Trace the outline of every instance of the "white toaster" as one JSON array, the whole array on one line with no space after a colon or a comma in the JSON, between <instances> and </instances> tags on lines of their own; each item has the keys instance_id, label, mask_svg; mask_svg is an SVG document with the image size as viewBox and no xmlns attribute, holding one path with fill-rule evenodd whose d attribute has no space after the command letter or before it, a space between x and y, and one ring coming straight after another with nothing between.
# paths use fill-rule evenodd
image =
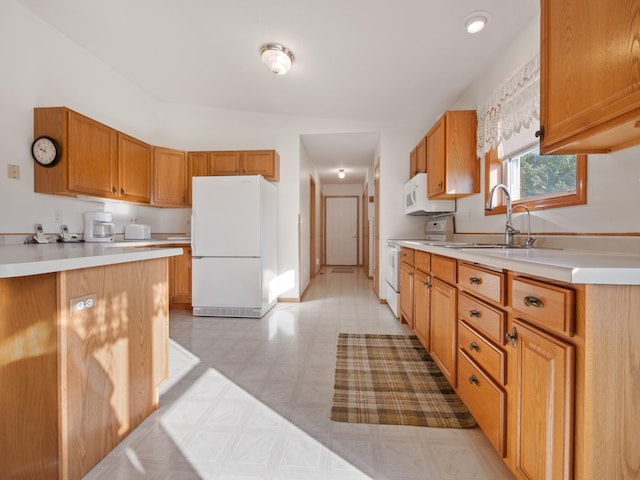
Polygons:
<instances>
[{"instance_id":1,"label":"white toaster","mask_svg":"<svg viewBox=\"0 0 640 480\"><path fill-rule=\"evenodd\" d=\"M126 224L125 227L125 232L124 236L125 240L145 240L151 238L151 231L149 225L141 224Z\"/></svg>"}]
</instances>

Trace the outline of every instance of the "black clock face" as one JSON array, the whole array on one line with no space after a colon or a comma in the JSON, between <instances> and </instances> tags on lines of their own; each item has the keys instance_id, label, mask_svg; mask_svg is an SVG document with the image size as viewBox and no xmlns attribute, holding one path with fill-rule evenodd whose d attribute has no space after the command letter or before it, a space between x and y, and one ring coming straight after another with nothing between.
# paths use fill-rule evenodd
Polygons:
<instances>
[{"instance_id":1,"label":"black clock face","mask_svg":"<svg viewBox=\"0 0 640 480\"><path fill-rule=\"evenodd\" d=\"M44 167L52 167L58 160L60 155L60 151L56 141L53 138L45 136L41 136L34 141L31 149L34 160Z\"/></svg>"}]
</instances>

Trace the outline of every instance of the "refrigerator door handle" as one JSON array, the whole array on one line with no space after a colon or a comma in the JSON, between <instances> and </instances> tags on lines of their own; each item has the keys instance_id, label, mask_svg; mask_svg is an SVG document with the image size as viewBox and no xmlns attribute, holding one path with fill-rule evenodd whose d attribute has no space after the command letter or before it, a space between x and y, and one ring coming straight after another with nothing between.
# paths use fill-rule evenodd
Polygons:
<instances>
[{"instance_id":1,"label":"refrigerator door handle","mask_svg":"<svg viewBox=\"0 0 640 480\"><path fill-rule=\"evenodd\" d=\"M190 234L191 242L192 252L196 252L195 242L194 227L194 216L192 212L190 219Z\"/></svg>"}]
</instances>

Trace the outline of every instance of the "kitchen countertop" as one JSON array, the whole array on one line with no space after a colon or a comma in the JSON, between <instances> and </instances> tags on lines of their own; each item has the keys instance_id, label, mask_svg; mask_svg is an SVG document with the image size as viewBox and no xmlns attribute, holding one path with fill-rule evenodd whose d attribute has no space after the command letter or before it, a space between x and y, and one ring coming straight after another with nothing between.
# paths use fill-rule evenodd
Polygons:
<instances>
[{"instance_id":1,"label":"kitchen countertop","mask_svg":"<svg viewBox=\"0 0 640 480\"><path fill-rule=\"evenodd\" d=\"M8 278L48 273L137 261L181 255L183 252L182 248L170 248L171 244L185 243L187 241L166 241L162 243L157 240L148 240L143 242L135 241L104 243L60 243L38 244L9 244L0 246L0 278ZM118 248L124 246L143 247L149 245L162 245L167 244L167 248Z\"/></svg>"},{"instance_id":2,"label":"kitchen countertop","mask_svg":"<svg viewBox=\"0 0 640 480\"><path fill-rule=\"evenodd\" d=\"M516 272L538 276L570 283L579 284L640 285L640 254L608 252L604 251L543 248L498 248L494 249L482 248L454 248L426 245L421 240L393 240L392 243L414 249L450 257L495 268L512 270Z\"/></svg>"}]
</instances>

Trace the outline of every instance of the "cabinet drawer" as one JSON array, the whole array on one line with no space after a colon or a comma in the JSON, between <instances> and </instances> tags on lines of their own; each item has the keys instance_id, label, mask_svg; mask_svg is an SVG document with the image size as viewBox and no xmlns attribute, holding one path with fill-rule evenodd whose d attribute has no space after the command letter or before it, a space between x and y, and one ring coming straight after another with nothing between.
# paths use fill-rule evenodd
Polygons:
<instances>
[{"instance_id":1,"label":"cabinet drawer","mask_svg":"<svg viewBox=\"0 0 640 480\"><path fill-rule=\"evenodd\" d=\"M432 275L444 281L452 284L456 284L456 260L454 259L437 255L432 255L431 262L431 271Z\"/></svg>"},{"instance_id":2,"label":"cabinet drawer","mask_svg":"<svg viewBox=\"0 0 640 480\"><path fill-rule=\"evenodd\" d=\"M512 282L511 295L511 303L514 315L528 320L533 323L559 333L571 336L575 333L575 316L574 312L575 294L573 290L528 279L514 278Z\"/></svg>"},{"instance_id":3,"label":"cabinet drawer","mask_svg":"<svg viewBox=\"0 0 640 480\"><path fill-rule=\"evenodd\" d=\"M493 341L498 345L503 345L506 331L506 316L504 312L485 303L461 291L458 296L458 317L463 320Z\"/></svg>"},{"instance_id":4,"label":"cabinet drawer","mask_svg":"<svg viewBox=\"0 0 640 480\"><path fill-rule=\"evenodd\" d=\"M458 373L458 394L496 450L504 457L506 453L505 449L506 441L505 436L506 414L506 393L477 367L473 363L464 352L459 352Z\"/></svg>"},{"instance_id":5,"label":"cabinet drawer","mask_svg":"<svg viewBox=\"0 0 640 480\"><path fill-rule=\"evenodd\" d=\"M506 382L506 353L489 342L463 322L459 322L458 335L458 346L459 350L463 351L494 380L504 385Z\"/></svg>"},{"instance_id":6,"label":"cabinet drawer","mask_svg":"<svg viewBox=\"0 0 640 480\"><path fill-rule=\"evenodd\" d=\"M414 264L414 250L409 248L403 247L401 247L400 252L400 261L412 265Z\"/></svg>"},{"instance_id":7,"label":"cabinet drawer","mask_svg":"<svg viewBox=\"0 0 640 480\"><path fill-rule=\"evenodd\" d=\"M459 287L463 289L474 293L500 305L504 305L505 301L504 274L484 269L474 265L460 263L458 266L458 279Z\"/></svg>"},{"instance_id":8,"label":"cabinet drawer","mask_svg":"<svg viewBox=\"0 0 640 480\"><path fill-rule=\"evenodd\" d=\"M430 253L425 252L421 251L415 251L414 258L415 264L414 262L415 267L425 273L429 273L431 268L431 257Z\"/></svg>"}]
</instances>

